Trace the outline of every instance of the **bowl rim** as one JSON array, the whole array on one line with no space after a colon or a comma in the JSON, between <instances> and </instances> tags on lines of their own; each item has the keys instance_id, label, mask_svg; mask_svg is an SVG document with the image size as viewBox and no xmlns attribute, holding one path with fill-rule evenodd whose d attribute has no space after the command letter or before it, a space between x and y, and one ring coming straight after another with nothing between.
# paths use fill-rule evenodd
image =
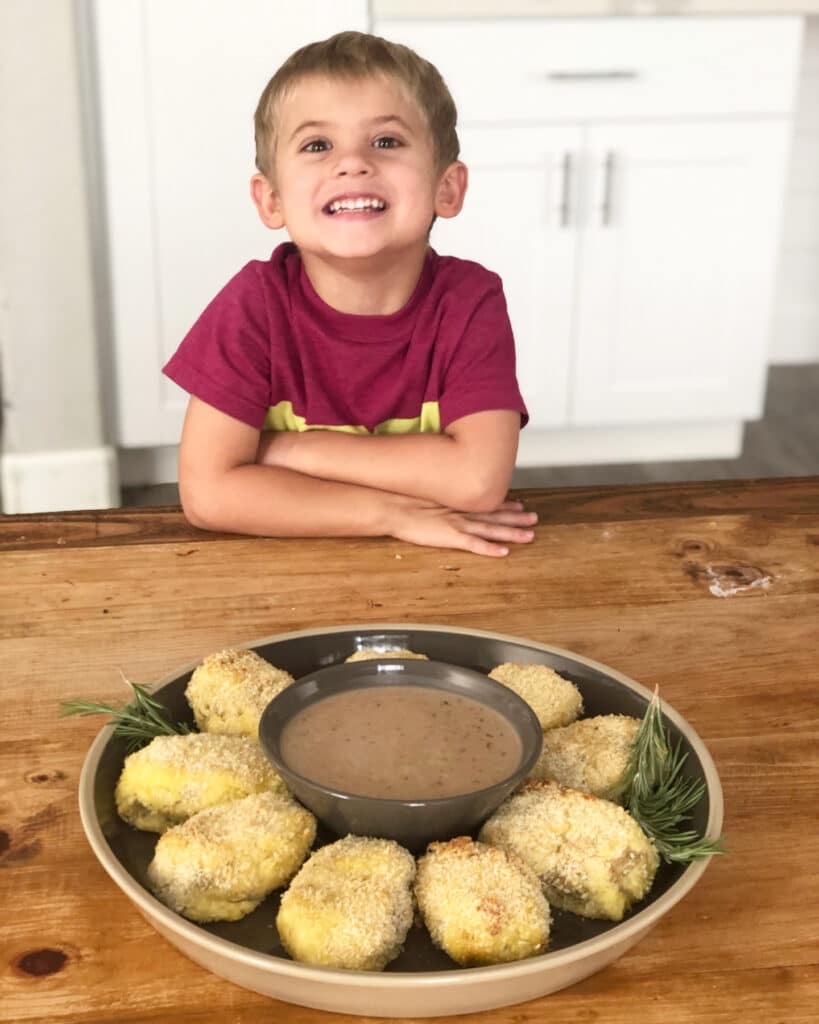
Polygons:
<instances>
[{"instance_id":1,"label":"bowl rim","mask_svg":"<svg viewBox=\"0 0 819 1024\"><path fill-rule=\"evenodd\" d=\"M96 814L94 799L94 781L99 760L113 733L113 726L107 724L94 739L83 764L79 785L79 813L90 846L105 871L145 917L158 920L162 928L175 934L183 944L197 947L219 961L226 959L245 967L303 982L342 983L347 987L396 992L450 987L480 976L481 981L501 983L561 967L636 940L654 925L693 888L710 863L710 857L691 862L669 889L641 911L603 933L563 949L504 964L426 972L360 972L296 962L273 954L261 953L215 935L175 913L150 894L130 874L110 849ZM274 634L236 646L251 649L276 642L331 633L379 630L385 632L421 631L450 633L516 643L567 658L602 672L649 700L653 693L634 680L600 662L563 648L520 637L472 628L402 622L346 624ZM672 706L663 701L663 712L686 736L701 762L709 799L709 811L705 834L714 840L721 831L724 809L722 789L713 760L697 733ZM200 663L201 658L164 676L152 689L167 685Z\"/></svg>"},{"instance_id":2,"label":"bowl rim","mask_svg":"<svg viewBox=\"0 0 819 1024\"><path fill-rule=\"evenodd\" d=\"M343 662L319 668L300 676L272 698L262 713L259 730L259 741L265 755L279 772L283 771L300 782L315 787L327 796L350 801L375 801L405 808L420 806L435 808L456 800L475 799L506 787L518 780L522 780L535 764L541 752L543 734L537 717L529 705L516 693L490 677L474 669L434 659L402 659L386 656L351 663ZM524 757L527 739L513 722L514 731L521 737L521 757L514 771L488 786L444 797L405 799L373 796L336 789L294 770L283 757L273 755L267 742L262 739L262 722L272 707L279 699L293 693L293 687L306 686L318 676L322 681L342 672L360 670L364 674L373 673L373 666L390 666L385 672L384 685L415 685L387 680L392 670L397 676L405 672L421 673L438 667L451 669L497 688L510 703L519 705L520 712L538 738L532 751ZM327 694L295 710L289 717L288 724L306 707L332 696ZM374 681L360 686L343 686L339 692L346 692L377 685ZM433 679L418 684L425 687L435 688ZM512 721L493 704L487 704L508 720ZM480 697L464 694L484 704Z\"/></svg>"}]
</instances>

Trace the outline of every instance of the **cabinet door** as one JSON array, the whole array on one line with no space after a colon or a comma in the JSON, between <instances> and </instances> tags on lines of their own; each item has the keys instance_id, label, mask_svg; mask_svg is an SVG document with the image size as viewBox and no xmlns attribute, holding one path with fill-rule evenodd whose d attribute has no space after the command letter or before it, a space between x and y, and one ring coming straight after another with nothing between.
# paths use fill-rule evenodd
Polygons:
<instances>
[{"instance_id":1,"label":"cabinet door","mask_svg":"<svg viewBox=\"0 0 819 1024\"><path fill-rule=\"evenodd\" d=\"M588 132L586 153L587 185L579 269L572 421L582 425L663 421L750 419L761 414L788 126L783 119L742 122L594 125Z\"/></svg>"},{"instance_id":2,"label":"cabinet door","mask_svg":"<svg viewBox=\"0 0 819 1024\"><path fill-rule=\"evenodd\" d=\"M510 127L498 125L481 127L471 125L459 130L463 159L469 169L469 185L464 209L458 217L435 224L431 240L437 251L476 261L501 275L516 341L518 376L533 426L565 425L568 413L568 376L577 230L576 170L582 134L580 127Z\"/></svg>"},{"instance_id":3,"label":"cabinet door","mask_svg":"<svg viewBox=\"0 0 819 1024\"><path fill-rule=\"evenodd\" d=\"M344 29L366 30L368 14L366 0L306 0L299 4L265 0L173 0L95 0L92 4L110 281L117 441L124 448L177 444L188 396L159 371L214 294L251 258L265 259L286 236L263 228L249 198L248 181L254 170L253 113L260 94L275 69L296 47Z\"/></svg>"}]
</instances>

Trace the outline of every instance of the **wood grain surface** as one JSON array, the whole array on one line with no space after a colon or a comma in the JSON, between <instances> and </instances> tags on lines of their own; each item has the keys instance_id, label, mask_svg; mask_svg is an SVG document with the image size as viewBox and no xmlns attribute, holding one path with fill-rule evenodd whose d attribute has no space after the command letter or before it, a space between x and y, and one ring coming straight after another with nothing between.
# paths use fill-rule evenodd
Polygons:
<instances>
[{"instance_id":1,"label":"wood grain surface","mask_svg":"<svg viewBox=\"0 0 819 1024\"><path fill-rule=\"evenodd\" d=\"M261 540L196 532L174 508L9 517L0 520L0 990L0 1022L26 1022L312 1022L344 1018L270 1000L208 974L159 937L105 874L85 841L77 810L78 772L100 720L58 718L59 702L69 697L116 700L126 697L118 672L150 684L212 651L290 630L372 622L417 622L486 629L560 646L610 665L660 692L693 725L713 755L724 787L728 856L714 859L698 885L646 938L612 966L573 987L529 1003L459 1018L510 1024L534 1022L815 1022L819 995L819 478L523 492L523 499L541 515L536 541L500 560L414 547L390 540Z\"/></svg>"}]
</instances>

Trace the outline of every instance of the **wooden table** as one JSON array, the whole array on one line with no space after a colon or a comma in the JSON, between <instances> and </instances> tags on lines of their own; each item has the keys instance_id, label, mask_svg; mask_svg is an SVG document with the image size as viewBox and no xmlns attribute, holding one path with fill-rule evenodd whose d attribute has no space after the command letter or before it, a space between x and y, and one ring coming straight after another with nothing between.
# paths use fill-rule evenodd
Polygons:
<instances>
[{"instance_id":1,"label":"wooden table","mask_svg":"<svg viewBox=\"0 0 819 1024\"><path fill-rule=\"evenodd\" d=\"M104 873L84 839L77 810L78 772L100 719L59 719L59 700L73 696L118 700L125 696L118 670L149 684L212 651L293 629L371 622L441 623L507 633L570 649L608 664L660 692L697 730L715 758L724 788L729 856L715 859L693 891L645 939L615 964L578 985L534 1002L461 1019L525 1022L815 1022L819 1011L819 479L526 491L525 502L541 514L537 540L502 561L380 540L262 540L210 535L189 528L176 508L10 517L0 520L0 907L0 1020L7 1022L314 1022L332 1016L260 997L209 974L161 940Z\"/></svg>"}]
</instances>

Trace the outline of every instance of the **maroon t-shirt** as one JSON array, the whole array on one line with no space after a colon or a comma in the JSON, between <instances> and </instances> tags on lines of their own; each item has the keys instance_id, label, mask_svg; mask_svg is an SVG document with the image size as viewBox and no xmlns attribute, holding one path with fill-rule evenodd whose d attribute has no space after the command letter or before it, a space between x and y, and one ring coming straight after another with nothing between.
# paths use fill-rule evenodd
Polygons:
<instances>
[{"instance_id":1,"label":"maroon t-shirt","mask_svg":"<svg viewBox=\"0 0 819 1024\"><path fill-rule=\"evenodd\" d=\"M522 425L529 419L516 381L514 344L500 278L474 262L440 256L429 249L418 284L404 308L391 315L367 316L341 313L324 302L312 288L295 245L286 242L276 248L268 261L250 261L209 304L162 371L190 394L254 428L293 429L325 428L374 432L440 431L462 416L484 410L505 409L520 412Z\"/></svg>"}]
</instances>

